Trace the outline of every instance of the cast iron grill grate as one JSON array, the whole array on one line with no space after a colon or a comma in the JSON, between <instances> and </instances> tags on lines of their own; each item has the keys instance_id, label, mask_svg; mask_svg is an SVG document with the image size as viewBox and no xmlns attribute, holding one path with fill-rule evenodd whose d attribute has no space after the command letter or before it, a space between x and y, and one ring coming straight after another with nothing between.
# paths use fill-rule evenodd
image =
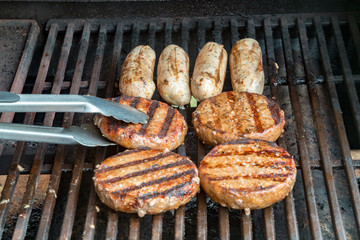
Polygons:
<instances>
[{"instance_id":1,"label":"cast iron grill grate","mask_svg":"<svg viewBox=\"0 0 360 240\"><path fill-rule=\"evenodd\" d=\"M158 57L165 46L173 43L182 47L189 54L191 74L197 54L207 41L215 41L223 44L228 52L237 40L247 37L257 38L262 48L264 68L267 81L264 94L277 100L285 113L287 124L278 144L295 156L298 169L298 177L293 191L283 201L263 210L255 210L248 216L241 211L232 210L216 205L202 191L189 203L173 212L139 218L135 215L114 212L101 203L96 196L91 180L93 167L105 158L123 149L114 147L90 149L83 147L18 142L12 151L6 151L10 146L2 142L0 146L1 161L11 161L10 168L2 170L7 176L0 200L0 233L3 238L21 239L25 238L52 239L65 238L106 239L126 238L135 239L184 239L197 239L280 238L305 239L358 238L360 230L360 205L359 186L355 175L360 163L351 159L350 149L360 149L360 103L358 98L360 75L360 39L358 19L359 15L319 14L269 16L159 19L101 20L49 20L46 29L47 37L44 46L37 44L38 33L36 23L31 27L21 61L11 87L11 92L23 92L61 94L85 94L109 97L118 95L116 81L122 62L131 49L140 44L149 44L156 52ZM92 122L92 115L28 113L20 117L10 113L2 113L0 121L4 122L21 121L27 124L38 124L67 127ZM195 107L188 107L181 111L189 125L189 132L184 145L176 149L180 154L190 156L197 164L210 148L198 141L191 125L191 114ZM28 176L24 194L17 191L19 178L24 175ZM224 90L231 90L228 70ZM45 186L46 195L39 199L36 194ZM21 199L19 207L13 207L16 197ZM48 177L45 185L41 184L44 176ZM279 66L279 71L276 75L275 61ZM156 91L154 98L161 98Z\"/></svg>"}]
</instances>

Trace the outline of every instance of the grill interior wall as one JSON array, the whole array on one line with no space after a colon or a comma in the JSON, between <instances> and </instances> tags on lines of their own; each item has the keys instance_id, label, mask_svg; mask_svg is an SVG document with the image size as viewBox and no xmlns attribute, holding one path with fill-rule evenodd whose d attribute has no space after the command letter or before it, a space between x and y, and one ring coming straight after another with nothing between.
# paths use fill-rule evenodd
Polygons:
<instances>
[{"instance_id":1,"label":"grill interior wall","mask_svg":"<svg viewBox=\"0 0 360 240\"><path fill-rule=\"evenodd\" d=\"M145 21L130 21L119 22L108 20L70 21L50 20L47 27L48 35L43 44L38 44L24 85L23 93L32 93L90 94L102 97L110 97L119 95L116 81L123 61L132 48L140 44L149 44L155 51L158 58L165 46L171 43L179 45L187 51L190 58L190 73L191 77L197 53L208 40L224 44L228 54L235 40L247 37L257 38L261 46L266 80L265 95L276 98L285 113L286 119L285 132L277 143L289 151L295 158L298 169L297 181L291 194L284 200L264 210L253 210L250 217L239 211L219 207L202 192L182 209L153 217L148 215L140 219L134 215L114 212L100 202L93 191L92 170L95 164L123 149L119 147L88 149L77 146L60 146L30 143L10 145L2 152L1 161L24 167L19 178L20 171L15 169L4 169L2 174L14 175L17 181L16 188L8 187L11 196L11 188L15 193L11 201L7 202L3 193L0 200L0 218L6 220L5 225L0 225L3 238L14 236L25 237L21 232L27 228L26 237L34 239L35 235L57 239L61 233L77 239L83 236L88 239L119 238L146 239L150 237L168 239L174 237L192 239L196 236L203 239L252 237L256 239L263 238L322 238L329 239L342 236L357 238L359 230L359 216L356 210L360 208L358 186L354 174L349 174L353 164L358 167L358 163L348 159L350 149L346 137L347 133L351 148L360 149L359 138L356 132L357 121L350 105L359 105L346 90L345 76L357 86L355 90L359 94L360 53L354 39L359 36L349 22L358 20L340 16L305 17L306 35L311 61L307 63L300 32L302 20L298 20L296 15L287 15L282 17L219 18L149 19ZM24 118L29 123L63 126L77 125L91 121L90 116L78 114L35 114L20 115L16 114L13 122L23 122ZM191 123L191 114L195 108L189 107L183 112L190 128L184 144L177 152L188 155L196 164L211 149L198 141ZM338 125L339 121L334 114L338 111L330 100L333 96L329 82L335 83L346 127L346 134ZM326 138L319 139L319 120L314 114L316 95L318 99ZM350 65L350 76L339 53L339 45L344 44ZM339 44L334 36L334 28L338 20L344 42ZM319 28L315 22L320 19L327 46L320 46ZM23 201L25 189L33 189L29 204ZM224 91L231 91L230 76L228 66ZM321 153L320 140L328 146L328 156ZM278 82L275 78L273 60L279 64ZM40 184L30 182L25 188L29 172ZM41 188L48 188L49 181L52 185L47 190L47 197ZM59 189L54 198L53 192L59 183ZM1 183L3 187L7 176L2 176ZM330 195L331 184L337 190ZM332 173L334 177L332 184L328 178ZM160 100L158 90L153 97ZM303 129L306 133L299 133L299 129ZM326 56L321 52L327 49ZM296 112L298 106L302 111ZM331 65L327 64L327 56Z\"/></svg>"}]
</instances>

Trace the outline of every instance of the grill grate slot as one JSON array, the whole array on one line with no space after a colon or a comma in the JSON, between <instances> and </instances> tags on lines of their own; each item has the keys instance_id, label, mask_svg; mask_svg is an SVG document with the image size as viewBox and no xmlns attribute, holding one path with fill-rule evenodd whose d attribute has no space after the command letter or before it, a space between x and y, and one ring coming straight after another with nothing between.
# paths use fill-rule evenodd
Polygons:
<instances>
[{"instance_id":1,"label":"grill grate slot","mask_svg":"<svg viewBox=\"0 0 360 240\"><path fill-rule=\"evenodd\" d=\"M71 94L86 94L110 97L118 95L117 82L122 64L127 54L137 45L148 44L155 50L158 59L162 50L169 44L178 44L189 54L191 77L197 55L207 41L214 41L224 45L229 55L232 46L238 39L246 37L256 38L261 44L266 82L264 94L273 97L284 110L287 122L284 133L278 140L278 145L285 148L295 157L298 170L298 178L293 191L281 202L262 210L253 210L248 216L242 211L228 209L216 204L202 191L189 203L172 212L141 218L134 214L117 213L100 202L94 190L91 179L93 170L103 159L125 149L118 147L89 149L79 146L69 146L57 145L54 153L48 153L48 144L35 144L35 150L30 151L28 143L18 142L13 155L7 155L5 142L0 142L0 158L10 166L0 200L0 237L17 239L32 238L75 238L96 239L100 238L115 239L121 238L138 239L211 239L215 238L228 239L236 238L253 239L264 238L271 239L282 238L301 239L356 238L360 232L360 206L359 183L354 170L360 167L359 162L351 159L349 137L356 147L360 140L360 103L358 98L360 49L357 43L360 39L359 28L359 16L305 14L271 16L157 19L138 20L49 20L47 27L47 37L40 59L33 59L38 37L38 25L32 22L22 57L11 88L11 92L22 93L25 85L32 93ZM179 110L189 124L189 132L184 144L177 149L178 154L191 157L197 165L210 149L197 139L191 124L191 114L196 108L187 106ZM92 122L91 116L68 113L55 117L55 113L47 113L40 119L43 125L52 126L59 117L63 127ZM16 213L16 224L10 225L19 174L29 174L20 209ZM39 210L35 202L42 175L51 172L46 194ZM347 135L343 115L352 119L356 126L346 126L347 131L357 132L354 136ZM14 113L2 113L0 122L13 122ZM34 124L36 113L26 113L23 123ZM226 77L225 90L231 90L229 66ZM41 216L34 226L32 212L41 211ZM350 107L349 112L343 112L338 97ZM347 97L341 95L338 85L344 85ZM38 69L29 71L34 62L40 63ZM160 94L156 91L154 97L160 100ZM280 66L277 76L275 62ZM156 81L156 62L154 80Z\"/></svg>"}]
</instances>

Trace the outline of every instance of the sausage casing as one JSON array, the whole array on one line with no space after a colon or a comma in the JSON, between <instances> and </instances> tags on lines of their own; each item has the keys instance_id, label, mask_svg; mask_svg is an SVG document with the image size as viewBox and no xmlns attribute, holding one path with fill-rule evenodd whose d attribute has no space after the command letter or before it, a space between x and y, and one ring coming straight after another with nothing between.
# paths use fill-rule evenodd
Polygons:
<instances>
[{"instance_id":1,"label":"sausage casing","mask_svg":"<svg viewBox=\"0 0 360 240\"><path fill-rule=\"evenodd\" d=\"M230 71L233 90L238 91L245 91L255 93L262 94L264 86L264 75L262 61L262 54L261 49L259 43L255 40L250 38L246 38L240 40L236 42L231 51L229 58Z\"/></svg>"},{"instance_id":2,"label":"sausage casing","mask_svg":"<svg viewBox=\"0 0 360 240\"><path fill-rule=\"evenodd\" d=\"M141 97L149 99L153 96L155 89L155 84L153 80L153 76L156 57L154 50L150 46L144 45L140 45L133 49L128 55L123 63L121 73L121 77L119 83L119 89L122 94L130 96Z\"/></svg>"},{"instance_id":3,"label":"sausage casing","mask_svg":"<svg viewBox=\"0 0 360 240\"><path fill-rule=\"evenodd\" d=\"M181 47L174 45L168 45L162 52L159 58L158 66L157 71L157 85L159 92L161 96L166 102L170 104L179 106L183 106L189 103L191 98L189 82L189 59L185 51Z\"/></svg>"},{"instance_id":4,"label":"sausage casing","mask_svg":"<svg viewBox=\"0 0 360 240\"><path fill-rule=\"evenodd\" d=\"M196 60L192 79L191 80L191 91L193 95L197 101L202 101L208 98L216 95L221 93L224 85L226 71L227 59L227 53L223 46L214 42L208 42L201 50L198 55Z\"/></svg>"}]
</instances>

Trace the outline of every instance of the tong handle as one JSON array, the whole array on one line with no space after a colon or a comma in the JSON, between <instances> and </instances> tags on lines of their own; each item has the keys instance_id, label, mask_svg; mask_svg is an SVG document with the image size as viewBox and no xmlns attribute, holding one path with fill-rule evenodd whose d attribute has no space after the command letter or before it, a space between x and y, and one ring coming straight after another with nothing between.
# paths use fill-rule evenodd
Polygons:
<instances>
[{"instance_id":1,"label":"tong handle","mask_svg":"<svg viewBox=\"0 0 360 240\"><path fill-rule=\"evenodd\" d=\"M65 145L79 144L90 147L103 146L114 145L115 143L109 141L101 136L100 132L94 126L89 124L85 124L81 127L73 126L69 128L51 127L31 125L18 124L8 123L0 123L0 139L9 140L23 141L42 142L58 144L67 144Z\"/></svg>"},{"instance_id":2,"label":"tong handle","mask_svg":"<svg viewBox=\"0 0 360 240\"><path fill-rule=\"evenodd\" d=\"M5 92L0 92L0 112L80 112L95 113L100 111L95 105L91 104L91 100L96 97L89 96L73 95L61 95L39 94L16 94Z\"/></svg>"},{"instance_id":3,"label":"tong handle","mask_svg":"<svg viewBox=\"0 0 360 240\"><path fill-rule=\"evenodd\" d=\"M0 92L0 112L70 112L93 113L99 113L106 116L111 116L119 120L136 123L146 123L148 118L146 114L136 109L126 105L116 103L100 98L92 96L76 95L63 95L41 94L15 94L7 92Z\"/></svg>"},{"instance_id":4,"label":"tong handle","mask_svg":"<svg viewBox=\"0 0 360 240\"><path fill-rule=\"evenodd\" d=\"M16 102L20 100L20 96L16 94L9 92L4 92L0 91L0 103L9 103Z\"/></svg>"},{"instance_id":5,"label":"tong handle","mask_svg":"<svg viewBox=\"0 0 360 240\"><path fill-rule=\"evenodd\" d=\"M5 123L0 123L0 139L10 140L25 141L41 142L45 141L50 143L63 144L76 144L77 142L70 136L63 131L65 130L61 128L49 127L43 127L32 125L15 124Z\"/></svg>"}]
</instances>

